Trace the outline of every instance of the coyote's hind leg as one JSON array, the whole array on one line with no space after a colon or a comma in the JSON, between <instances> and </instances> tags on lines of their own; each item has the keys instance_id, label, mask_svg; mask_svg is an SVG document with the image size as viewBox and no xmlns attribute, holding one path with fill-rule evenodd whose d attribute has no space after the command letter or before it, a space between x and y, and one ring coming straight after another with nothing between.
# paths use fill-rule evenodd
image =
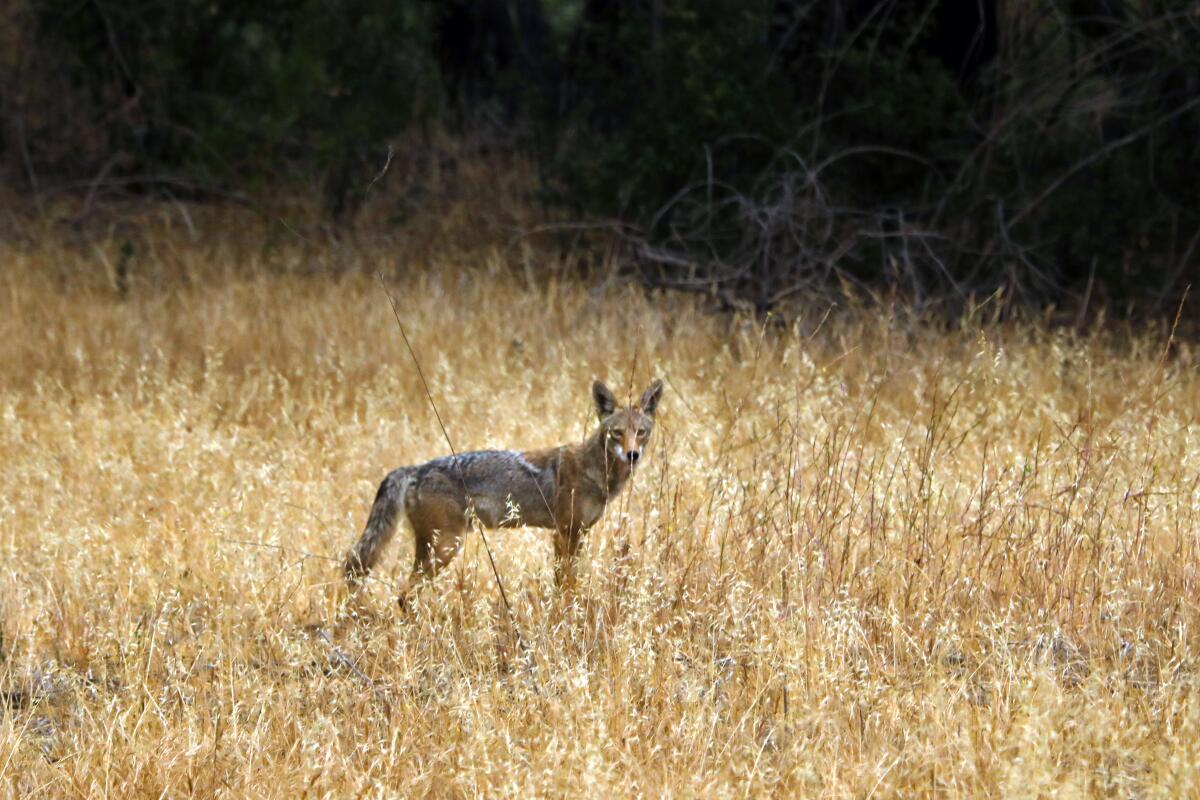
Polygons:
<instances>
[{"instance_id":1,"label":"coyote's hind leg","mask_svg":"<svg viewBox=\"0 0 1200 800\"><path fill-rule=\"evenodd\" d=\"M426 507L413 519L415 551L413 565L407 583L397 599L401 607L405 607L408 599L420 584L435 577L446 565L450 563L461 548L466 528L465 512L453 508L431 509Z\"/></svg>"}]
</instances>

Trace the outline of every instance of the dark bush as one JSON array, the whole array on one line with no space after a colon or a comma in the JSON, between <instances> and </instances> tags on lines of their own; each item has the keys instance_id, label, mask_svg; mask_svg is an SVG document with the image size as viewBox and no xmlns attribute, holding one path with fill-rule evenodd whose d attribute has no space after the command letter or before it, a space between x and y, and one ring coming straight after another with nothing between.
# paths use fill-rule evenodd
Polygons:
<instances>
[{"instance_id":1,"label":"dark bush","mask_svg":"<svg viewBox=\"0 0 1200 800\"><path fill-rule=\"evenodd\" d=\"M94 196L110 187L193 191L295 180L320 185L335 216L354 204L379 168L388 143L407 130L439 126L536 152L553 202L580 215L614 220L647 281L718 292L765 309L797 294L835 297L847 290L899 293L919 304L963 301L1002 289L1009 298L1044 304L1087 291L1113 303L1126 297L1161 311L1179 293L1200 253L1200 9L1194 0L1078 0L1001 5L994 0L478 0L350 0L338 4L299 0L247 4L224 0L25 0L0 13L0 105L4 175L39 198L50 188L77 188Z\"/></svg>"},{"instance_id":2,"label":"dark bush","mask_svg":"<svg viewBox=\"0 0 1200 800\"><path fill-rule=\"evenodd\" d=\"M1135 15L1120 2L1074 3L1066 15L1047 2L998 17L996 3L892 1L619 3L591 1L567 68L569 112L559 119L554 164L567 200L639 224L635 244L652 281L715 287L764 308L799 292L839 293L848 285L898 289L915 301L984 295L1002 287L1013 297L1044 303L1098 279L1113 297L1153 289L1159 301L1178 288L1196 248L1200 201L1195 174L1200 162L1200 22L1194 2L1155 3Z\"/></svg>"},{"instance_id":3,"label":"dark bush","mask_svg":"<svg viewBox=\"0 0 1200 800\"><path fill-rule=\"evenodd\" d=\"M42 87L40 101L50 107L63 106L67 98L53 93L67 89L74 126L61 125L65 112L28 135L48 150L68 148L82 127L105 141L103 162L82 158L65 170L74 178L123 177L152 183L168 174L201 186L263 179L318 178L336 210L344 204L369 155L377 159L388 137L437 111L436 69L431 53L428 8L422 4L358 0L336 3L303 0L244 3L231 0L179 0L167 4L134 0L35 0L30 8L37 43L33 55L52 58L62 78Z\"/></svg>"}]
</instances>

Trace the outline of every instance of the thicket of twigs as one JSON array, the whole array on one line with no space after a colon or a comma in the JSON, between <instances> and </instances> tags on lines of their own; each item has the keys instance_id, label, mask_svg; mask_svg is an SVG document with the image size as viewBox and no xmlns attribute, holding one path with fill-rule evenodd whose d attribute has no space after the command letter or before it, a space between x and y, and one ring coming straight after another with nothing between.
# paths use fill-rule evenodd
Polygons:
<instances>
[{"instance_id":1,"label":"thicket of twigs","mask_svg":"<svg viewBox=\"0 0 1200 800\"><path fill-rule=\"evenodd\" d=\"M320 239L320 231L279 221L266 227L244 208L156 207L81 239L46 222L0 252L0 729L0 778L11 794L166 796L426 795L553 796L1188 796L1200 792L1197 576L1199 382L1194 348L1163 329L1121 335L991 322L987 305L951 327L878 311L804 314L792 323L710 313L695 295L649 294L620 280L578 282L576 265L477 239L471 208L450 205L412 225L413 239ZM392 467L441 455L446 448L375 273L394 294L456 448L542 446L580 439L593 421L587 387L598 376L627 392L660 375L668 384L649 461L587 540L574 603L552 590L549 538L535 531L496 532L490 539L514 615L509 619L477 537L406 615L391 600L409 553L398 546L358 612L345 605L338 562L361 528L378 480Z\"/></svg>"},{"instance_id":2,"label":"thicket of twigs","mask_svg":"<svg viewBox=\"0 0 1200 800\"><path fill-rule=\"evenodd\" d=\"M1003 308L1059 306L1090 317L1099 309L1134 317L1168 319L1200 262L1200 7L1195 0L834 0L673 0L667 3L596 0L358 0L344 7L189 0L168 7L136 1L16 0L0 11L0 182L42 209L73 195L87 212L113 198L221 199L285 185L319 194L336 225L353 227L373 187L396 185L385 163L421 159L457 168L437 139L443 130L485 149L537 159L541 195L563 221L611 230L624 245L623 258L650 285L718 293L730 307L776 310L798 296L878 295L953 318L989 295ZM388 217L397 226L410 217L424 187L397 194Z\"/></svg>"}]
</instances>

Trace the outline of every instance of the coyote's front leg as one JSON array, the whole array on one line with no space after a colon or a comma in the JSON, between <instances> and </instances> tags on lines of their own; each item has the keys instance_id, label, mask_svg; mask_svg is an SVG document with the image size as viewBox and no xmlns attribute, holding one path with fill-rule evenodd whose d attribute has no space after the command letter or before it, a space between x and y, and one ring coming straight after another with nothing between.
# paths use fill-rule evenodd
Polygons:
<instances>
[{"instance_id":1,"label":"coyote's front leg","mask_svg":"<svg viewBox=\"0 0 1200 800\"><path fill-rule=\"evenodd\" d=\"M571 525L557 530L554 537L555 553L555 584L558 588L573 586L575 574L575 562L578 549L588 530L578 525Z\"/></svg>"}]
</instances>

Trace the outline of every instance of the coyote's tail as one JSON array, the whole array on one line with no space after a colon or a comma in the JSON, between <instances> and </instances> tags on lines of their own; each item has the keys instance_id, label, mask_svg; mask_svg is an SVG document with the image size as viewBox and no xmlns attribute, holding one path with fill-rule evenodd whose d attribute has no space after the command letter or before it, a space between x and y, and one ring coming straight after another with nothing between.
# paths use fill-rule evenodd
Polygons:
<instances>
[{"instance_id":1,"label":"coyote's tail","mask_svg":"<svg viewBox=\"0 0 1200 800\"><path fill-rule=\"evenodd\" d=\"M363 533L348 555L344 569L346 580L352 586L357 586L379 559L382 551L395 533L399 512L403 510L407 492L415 476L415 470L409 466L391 471L380 484Z\"/></svg>"}]
</instances>

